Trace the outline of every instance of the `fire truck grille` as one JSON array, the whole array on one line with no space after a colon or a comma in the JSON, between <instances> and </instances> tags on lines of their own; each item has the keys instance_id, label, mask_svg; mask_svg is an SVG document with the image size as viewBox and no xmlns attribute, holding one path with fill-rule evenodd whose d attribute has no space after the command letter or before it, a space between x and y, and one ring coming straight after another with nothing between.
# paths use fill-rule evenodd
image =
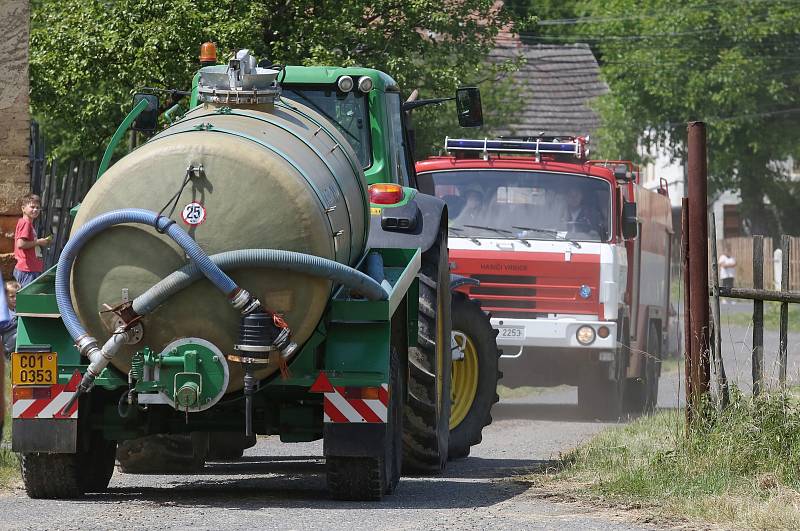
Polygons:
<instances>
[{"instance_id":1,"label":"fire truck grille","mask_svg":"<svg viewBox=\"0 0 800 531\"><path fill-rule=\"evenodd\" d=\"M499 275L475 275L474 278L480 281L481 285L470 289L470 296L480 301L485 311L491 311L493 317L522 318L535 318L539 314L535 312L536 302L532 299L537 293L535 286L537 277L531 276Z\"/></svg>"}]
</instances>

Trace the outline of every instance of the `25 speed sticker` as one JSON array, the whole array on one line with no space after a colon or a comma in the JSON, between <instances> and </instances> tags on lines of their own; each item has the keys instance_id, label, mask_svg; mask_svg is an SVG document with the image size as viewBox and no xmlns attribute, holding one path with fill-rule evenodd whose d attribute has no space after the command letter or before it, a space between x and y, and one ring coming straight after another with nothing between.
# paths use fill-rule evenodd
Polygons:
<instances>
[{"instance_id":1,"label":"25 speed sticker","mask_svg":"<svg viewBox=\"0 0 800 531\"><path fill-rule=\"evenodd\" d=\"M187 225L196 226L202 224L206 219L206 209L200 202L192 202L183 207L181 214L183 220Z\"/></svg>"}]
</instances>

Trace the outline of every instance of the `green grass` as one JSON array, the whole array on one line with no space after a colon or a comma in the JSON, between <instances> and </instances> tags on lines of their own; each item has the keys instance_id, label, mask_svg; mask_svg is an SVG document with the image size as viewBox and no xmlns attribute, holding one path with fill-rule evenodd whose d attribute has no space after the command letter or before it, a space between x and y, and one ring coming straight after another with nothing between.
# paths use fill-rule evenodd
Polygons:
<instances>
[{"instance_id":1,"label":"green grass","mask_svg":"<svg viewBox=\"0 0 800 531\"><path fill-rule=\"evenodd\" d=\"M555 490L559 485L572 494L587 495L626 504L633 503L665 518L686 518L734 527L768 529L800 528L800 407L796 393L778 394L753 400L734 392L731 406L724 414L710 413L710 420L694 428L686 437L683 410L665 411L601 433L589 442L563 457L564 470L543 480ZM531 482L542 482L541 477L530 476Z\"/></svg>"},{"instance_id":2,"label":"green grass","mask_svg":"<svg viewBox=\"0 0 800 531\"><path fill-rule=\"evenodd\" d=\"M8 449L0 448L0 489L8 487L14 481L19 478L19 467L16 455ZM3 441L9 441L11 434L10 395L10 376L9 378L8 368L2 376L5 380L4 390L5 397L6 411L2 412L4 415L4 427L3 432L0 437Z\"/></svg>"},{"instance_id":3,"label":"green grass","mask_svg":"<svg viewBox=\"0 0 800 531\"><path fill-rule=\"evenodd\" d=\"M765 329L772 330L778 330L780 321L780 303L774 302L765 302L764 307L764 323ZM729 324L744 326L752 326L752 314L749 312L733 313L727 315L723 315L721 323L723 327ZM796 304L789 304L789 313L788 318L789 330L797 330L800 325L800 306Z\"/></svg>"}]
</instances>

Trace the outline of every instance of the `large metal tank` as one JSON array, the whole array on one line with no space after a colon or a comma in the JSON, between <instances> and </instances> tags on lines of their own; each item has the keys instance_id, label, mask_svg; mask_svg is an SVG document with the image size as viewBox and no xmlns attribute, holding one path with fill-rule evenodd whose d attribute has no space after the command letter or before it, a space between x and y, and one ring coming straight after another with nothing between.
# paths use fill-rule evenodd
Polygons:
<instances>
[{"instance_id":1,"label":"large metal tank","mask_svg":"<svg viewBox=\"0 0 800 531\"><path fill-rule=\"evenodd\" d=\"M111 167L90 190L79 210L73 231L101 213L122 208L141 208L168 213L190 166L200 175L192 177L178 197L172 217L210 254L237 249L268 248L298 251L354 265L364 252L368 227L368 206L364 175L346 139L318 113L295 102L240 104L205 103ZM101 311L120 302L125 295L132 299L189 261L179 247L166 237L146 226L124 225L108 229L87 242L76 261L73 272L73 304L89 333L104 340L110 332ZM164 303L144 319L144 341L122 350L112 363L127 373L132 352L146 345L157 351L175 339L194 336L210 341L226 354L232 353L240 318L220 292L203 279ZM230 272L231 278L261 300L267 308L283 314L298 345L306 341L317 326L331 293L331 282L306 275L263 269L246 269ZM241 388L241 366L232 362L229 392ZM183 219L182 209L194 203L203 220L197 225L198 217ZM255 374L260 378L268 376L275 368L268 367Z\"/></svg>"}]
</instances>

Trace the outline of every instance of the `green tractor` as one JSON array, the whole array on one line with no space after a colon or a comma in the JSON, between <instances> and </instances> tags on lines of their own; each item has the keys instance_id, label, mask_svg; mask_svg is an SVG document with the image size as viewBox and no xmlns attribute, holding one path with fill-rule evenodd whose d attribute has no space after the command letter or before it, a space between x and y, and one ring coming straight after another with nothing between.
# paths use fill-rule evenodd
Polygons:
<instances>
[{"instance_id":1,"label":"green tractor","mask_svg":"<svg viewBox=\"0 0 800 531\"><path fill-rule=\"evenodd\" d=\"M323 439L330 494L343 499L379 499L396 487L402 469L436 473L445 466L448 454L451 361L449 301L445 205L406 186L414 172L408 149L386 147L372 130L404 132L399 94L387 75L366 69L357 79L333 72L333 109L314 99L302 70L261 67L245 49L226 64L201 68L190 111L108 169L110 154L129 126L153 131L159 98L142 94L112 141L97 180L78 209L70 238L57 265L18 293L19 341L12 359L13 449L21 454L23 481L31 498L67 498L106 489L112 475L118 442L133 465L154 456L136 449L158 438L185 462L201 464L216 445L235 440L221 454L252 444L256 435L278 435L285 443ZM332 112L358 126L357 102L375 101L368 109L369 149L362 149L330 119ZM289 99L292 75L297 89L312 99ZM355 84L346 92L339 82L345 76ZM480 109L464 107L463 116L474 116ZM320 97L328 97L325 86L317 86ZM402 186L380 186L379 180Z\"/></svg>"}]
</instances>

